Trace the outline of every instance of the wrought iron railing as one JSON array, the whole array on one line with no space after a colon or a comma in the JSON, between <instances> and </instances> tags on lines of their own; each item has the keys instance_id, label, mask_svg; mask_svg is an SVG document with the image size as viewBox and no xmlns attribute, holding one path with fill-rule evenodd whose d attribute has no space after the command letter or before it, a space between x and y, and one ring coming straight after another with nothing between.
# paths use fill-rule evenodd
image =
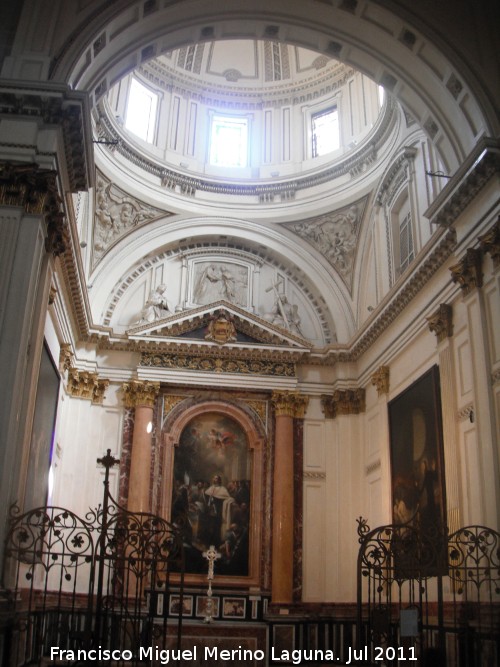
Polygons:
<instances>
[{"instance_id":1,"label":"wrought iron railing","mask_svg":"<svg viewBox=\"0 0 500 667\"><path fill-rule=\"evenodd\" d=\"M7 629L8 641L4 647L4 663L10 667L58 663L65 664L84 664L112 660L108 664L131 666L151 661L151 648L180 648L182 614L170 615L168 605L159 607L157 599L166 597L171 586L171 577L175 576L175 586L182 608L184 561L182 537L176 528L160 517L147 513L131 513L117 504L109 493L109 469L117 463L108 449L107 455L97 461L105 467L103 504L82 518L67 509L56 507L41 507L21 514L13 507L6 543L6 565L4 575L4 588L9 592L10 616Z\"/></svg>"},{"instance_id":2,"label":"wrought iron railing","mask_svg":"<svg viewBox=\"0 0 500 667\"><path fill-rule=\"evenodd\" d=\"M357 523L360 546L358 558L358 637L365 637L369 645L369 659L373 661L378 657L383 657L387 664L398 664L396 659L419 660L419 664L428 664L470 667L500 664L500 534L495 530L482 526L464 527L449 536L445 530L423 531L417 524L387 525L371 530L361 517Z\"/></svg>"}]
</instances>

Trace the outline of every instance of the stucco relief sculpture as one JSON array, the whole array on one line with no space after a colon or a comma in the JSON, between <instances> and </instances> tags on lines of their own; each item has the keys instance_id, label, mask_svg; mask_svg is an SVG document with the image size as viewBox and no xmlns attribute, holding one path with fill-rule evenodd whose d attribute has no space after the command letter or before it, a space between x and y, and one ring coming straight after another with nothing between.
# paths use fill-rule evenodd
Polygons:
<instances>
[{"instance_id":1,"label":"stucco relief sculpture","mask_svg":"<svg viewBox=\"0 0 500 667\"><path fill-rule=\"evenodd\" d=\"M327 260L350 286L359 232L366 201L360 201L344 209L326 214L304 221L284 225L309 243L324 256Z\"/></svg>"},{"instance_id":2,"label":"stucco relief sculpture","mask_svg":"<svg viewBox=\"0 0 500 667\"><path fill-rule=\"evenodd\" d=\"M143 223L165 215L171 215L128 196L110 182L98 175L96 181L95 217L94 230L94 258L97 262L116 239L122 236L131 229Z\"/></svg>"},{"instance_id":3,"label":"stucco relief sculpture","mask_svg":"<svg viewBox=\"0 0 500 667\"><path fill-rule=\"evenodd\" d=\"M266 291L274 290L275 296L275 301L272 312L264 314L264 318L272 324L285 328L291 332L303 337L300 327L301 323L301 319L298 310L298 305L290 303L287 296L278 290L279 284L275 284L270 287Z\"/></svg>"},{"instance_id":4,"label":"stucco relief sculpture","mask_svg":"<svg viewBox=\"0 0 500 667\"><path fill-rule=\"evenodd\" d=\"M165 284L161 284L151 291L149 296L142 310L137 324L143 324L150 323L168 316L170 313L167 301L165 294L167 287Z\"/></svg>"},{"instance_id":5,"label":"stucco relief sculpture","mask_svg":"<svg viewBox=\"0 0 500 667\"><path fill-rule=\"evenodd\" d=\"M248 275L246 269L226 263L211 262L198 265L195 272L194 279L193 301L198 304L203 305L215 302L222 299L243 307L247 306L247 297Z\"/></svg>"}]
</instances>

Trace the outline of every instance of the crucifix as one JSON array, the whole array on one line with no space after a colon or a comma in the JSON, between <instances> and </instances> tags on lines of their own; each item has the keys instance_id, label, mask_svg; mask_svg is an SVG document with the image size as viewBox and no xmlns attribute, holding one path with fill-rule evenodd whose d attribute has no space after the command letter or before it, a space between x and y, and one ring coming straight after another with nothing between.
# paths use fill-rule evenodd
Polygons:
<instances>
[{"instance_id":1,"label":"crucifix","mask_svg":"<svg viewBox=\"0 0 500 667\"><path fill-rule=\"evenodd\" d=\"M216 551L215 547L211 545L208 550L202 553L203 557L207 559L208 563L208 573L207 577L208 583L206 612L204 620L205 623L210 623L212 620L213 610L212 585L212 581L214 578L214 571L215 561L221 557L220 553Z\"/></svg>"}]
</instances>

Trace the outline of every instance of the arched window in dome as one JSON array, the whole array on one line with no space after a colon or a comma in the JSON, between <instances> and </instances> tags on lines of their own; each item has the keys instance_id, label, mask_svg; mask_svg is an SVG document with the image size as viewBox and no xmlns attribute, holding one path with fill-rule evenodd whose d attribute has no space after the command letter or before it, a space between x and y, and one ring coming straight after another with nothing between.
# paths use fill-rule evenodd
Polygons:
<instances>
[{"instance_id":1,"label":"arched window in dome","mask_svg":"<svg viewBox=\"0 0 500 667\"><path fill-rule=\"evenodd\" d=\"M311 117L312 129L312 157L319 157L336 150L340 147L339 119L337 105L313 114Z\"/></svg>"},{"instance_id":2,"label":"arched window in dome","mask_svg":"<svg viewBox=\"0 0 500 667\"><path fill-rule=\"evenodd\" d=\"M244 117L237 117L214 115L211 121L210 152L210 164L223 167L246 167L248 160L248 119Z\"/></svg>"},{"instance_id":3,"label":"arched window in dome","mask_svg":"<svg viewBox=\"0 0 500 667\"><path fill-rule=\"evenodd\" d=\"M143 140L149 143L153 143L156 126L158 101L158 95L140 82L137 78L131 77L126 109L125 122L125 127L131 132Z\"/></svg>"}]
</instances>

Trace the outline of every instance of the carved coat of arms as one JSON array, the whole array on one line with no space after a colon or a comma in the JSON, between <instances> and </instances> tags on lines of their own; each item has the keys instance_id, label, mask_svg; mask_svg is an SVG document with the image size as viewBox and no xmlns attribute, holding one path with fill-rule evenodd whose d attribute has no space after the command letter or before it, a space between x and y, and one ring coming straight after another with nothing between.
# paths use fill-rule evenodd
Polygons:
<instances>
[{"instance_id":1,"label":"carved coat of arms","mask_svg":"<svg viewBox=\"0 0 500 667\"><path fill-rule=\"evenodd\" d=\"M205 340L213 341L221 345L230 342L237 341L237 332L234 323L224 315L214 316L209 323L207 328L207 332L205 336Z\"/></svg>"}]
</instances>

